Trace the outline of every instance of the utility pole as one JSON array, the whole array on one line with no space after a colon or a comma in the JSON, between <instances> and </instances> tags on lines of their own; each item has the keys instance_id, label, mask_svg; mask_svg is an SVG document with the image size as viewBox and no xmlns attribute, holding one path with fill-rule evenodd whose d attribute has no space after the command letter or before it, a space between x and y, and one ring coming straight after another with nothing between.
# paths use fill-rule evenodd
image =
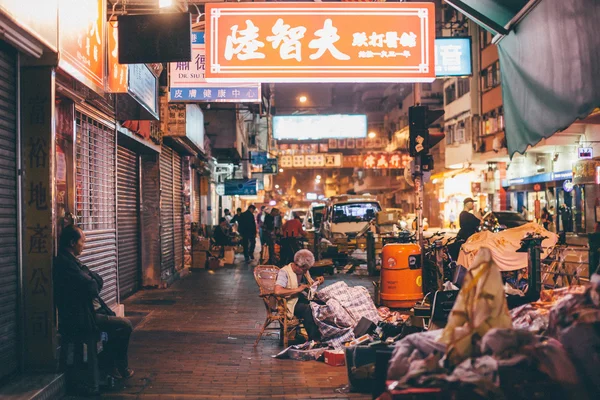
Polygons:
<instances>
[{"instance_id":1,"label":"utility pole","mask_svg":"<svg viewBox=\"0 0 600 400\"><path fill-rule=\"evenodd\" d=\"M430 148L434 146L444 138L444 134L440 132L432 134L429 133L429 126L444 114L444 110L429 110L427 106L421 106L421 101L420 84L416 83L414 87L414 91L415 105L409 108L409 153L413 160L414 166L413 177L416 195L416 227L418 243L421 249L421 266L424 266L424 259L423 216L424 192L424 172L430 172L433 168L433 160L429 153Z\"/></svg>"}]
</instances>

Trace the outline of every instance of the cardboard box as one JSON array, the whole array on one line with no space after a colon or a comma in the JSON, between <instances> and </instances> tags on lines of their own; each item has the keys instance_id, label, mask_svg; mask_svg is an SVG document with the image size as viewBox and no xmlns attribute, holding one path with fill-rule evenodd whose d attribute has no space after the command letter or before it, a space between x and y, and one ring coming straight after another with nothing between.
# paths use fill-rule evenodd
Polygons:
<instances>
[{"instance_id":1,"label":"cardboard box","mask_svg":"<svg viewBox=\"0 0 600 400\"><path fill-rule=\"evenodd\" d=\"M208 259L208 255L206 251L197 251L192 253L192 268L206 268L207 261Z\"/></svg>"},{"instance_id":2,"label":"cardboard box","mask_svg":"<svg viewBox=\"0 0 600 400\"><path fill-rule=\"evenodd\" d=\"M344 350L326 350L324 354L324 359L325 363L331 366L344 366L345 364L345 357Z\"/></svg>"},{"instance_id":3,"label":"cardboard box","mask_svg":"<svg viewBox=\"0 0 600 400\"><path fill-rule=\"evenodd\" d=\"M220 265L220 261L218 258L211 257L208 261L208 268L212 270L214 270L219 269Z\"/></svg>"},{"instance_id":4,"label":"cardboard box","mask_svg":"<svg viewBox=\"0 0 600 400\"><path fill-rule=\"evenodd\" d=\"M223 259L224 259L225 264L234 264L235 256L235 252L234 247L230 246L225 246L224 255Z\"/></svg>"},{"instance_id":5,"label":"cardboard box","mask_svg":"<svg viewBox=\"0 0 600 400\"><path fill-rule=\"evenodd\" d=\"M377 225L395 224L398 222L399 218L398 212L396 211L381 211L377 213Z\"/></svg>"},{"instance_id":6,"label":"cardboard box","mask_svg":"<svg viewBox=\"0 0 600 400\"><path fill-rule=\"evenodd\" d=\"M210 240L208 239L201 238L195 243L194 244L194 251L206 251L210 250Z\"/></svg>"}]
</instances>

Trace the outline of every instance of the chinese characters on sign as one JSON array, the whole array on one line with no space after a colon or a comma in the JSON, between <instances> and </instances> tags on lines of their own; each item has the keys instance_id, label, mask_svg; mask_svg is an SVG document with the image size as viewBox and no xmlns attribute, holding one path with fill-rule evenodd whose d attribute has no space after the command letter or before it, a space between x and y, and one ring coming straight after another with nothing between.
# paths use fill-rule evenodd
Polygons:
<instances>
[{"instance_id":1,"label":"chinese characters on sign","mask_svg":"<svg viewBox=\"0 0 600 400\"><path fill-rule=\"evenodd\" d=\"M252 84L246 83L214 84L207 83L205 78L206 60L204 38L204 32L193 32L192 37L192 62L184 62L170 63L169 80L170 102L187 102L261 102L261 97L260 84L256 83Z\"/></svg>"},{"instance_id":2,"label":"chinese characters on sign","mask_svg":"<svg viewBox=\"0 0 600 400\"><path fill-rule=\"evenodd\" d=\"M282 168L297 168L301 169L306 168L337 168L342 167L342 162L343 156L339 153L326 153L324 154L312 154L284 155L279 158L279 166Z\"/></svg>"},{"instance_id":3,"label":"chinese characters on sign","mask_svg":"<svg viewBox=\"0 0 600 400\"><path fill-rule=\"evenodd\" d=\"M435 39L435 68L436 76L467 76L472 74L471 47L471 37L453 37L451 38L439 38Z\"/></svg>"},{"instance_id":4,"label":"chinese characters on sign","mask_svg":"<svg viewBox=\"0 0 600 400\"><path fill-rule=\"evenodd\" d=\"M105 0L60 0L59 9L59 33L60 55L59 66L81 82L99 93L104 93L105 35L106 7Z\"/></svg>"},{"instance_id":5,"label":"chinese characters on sign","mask_svg":"<svg viewBox=\"0 0 600 400\"><path fill-rule=\"evenodd\" d=\"M40 67L32 69L24 69L21 74L22 87L21 91L22 115L21 127L23 146L23 217L23 312L26 317L23 335L24 344L28 350L25 356L24 364L37 369L55 363L55 331L53 323L54 309L52 299L52 271L54 224L53 216L56 196L52 184L53 172L56 167L56 160L52 147L52 138L55 121L52 117L54 79L52 67ZM87 31L90 45L90 58L94 60L95 31ZM96 29L95 25L85 29ZM86 40L84 35L83 43L85 47ZM83 53L87 54L84 46Z\"/></svg>"},{"instance_id":6,"label":"chinese characters on sign","mask_svg":"<svg viewBox=\"0 0 600 400\"><path fill-rule=\"evenodd\" d=\"M249 82L324 81L431 82L435 79L434 62L434 3L328 3L244 3L206 4L207 60L206 79L210 82L244 81Z\"/></svg>"},{"instance_id":7,"label":"chinese characters on sign","mask_svg":"<svg viewBox=\"0 0 600 400\"><path fill-rule=\"evenodd\" d=\"M118 64L118 27L117 22L108 22L108 67L107 90L112 93L127 93L127 76L128 66L125 64Z\"/></svg>"}]
</instances>

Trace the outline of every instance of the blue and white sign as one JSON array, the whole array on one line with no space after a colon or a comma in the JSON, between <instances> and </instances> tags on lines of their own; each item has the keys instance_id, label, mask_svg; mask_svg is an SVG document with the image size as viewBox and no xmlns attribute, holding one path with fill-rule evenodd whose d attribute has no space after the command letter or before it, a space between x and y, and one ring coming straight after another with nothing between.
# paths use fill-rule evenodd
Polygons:
<instances>
[{"instance_id":1,"label":"blue and white sign","mask_svg":"<svg viewBox=\"0 0 600 400\"><path fill-rule=\"evenodd\" d=\"M170 63L169 68L169 102L248 102L261 103L261 87L260 83L233 83L223 84L206 82L205 77L206 62L204 32L193 32L192 37L192 62L182 62Z\"/></svg>"},{"instance_id":2,"label":"blue and white sign","mask_svg":"<svg viewBox=\"0 0 600 400\"><path fill-rule=\"evenodd\" d=\"M572 179L573 176L572 171L561 171L559 172L553 172L524 177L510 179L508 180L504 180L502 186L505 187L516 185L526 185L538 183L542 183L555 181L568 180Z\"/></svg>"},{"instance_id":3,"label":"blue and white sign","mask_svg":"<svg viewBox=\"0 0 600 400\"><path fill-rule=\"evenodd\" d=\"M446 38L435 38L435 71L437 77L452 76L468 76L472 75L471 43L471 37L450 37Z\"/></svg>"},{"instance_id":4,"label":"blue and white sign","mask_svg":"<svg viewBox=\"0 0 600 400\"><path fill-rule=\"evenodd\" d=\"M278 159L276 158L268 158L266 163L263 167L263 173L266 174L277 174L279 169L278 164Z\"/></svg>"},{"instance_id":5,"label":"blue and white sign","mask_svg":"<svg viewBox=\"0 0 600 400\"><path fill-rule=\"evenodd\" d=\"M256 165L263 165L267 164L267 152L261 151L250 151L250 154L251 164Z\"/></svg>"},{"instance_id":6,"label":"blue and white sign","mask_svg":"<svg viewBox=\"0 0 600 400\"><path fill-rule=\"evenodd\" d=\"M257 179L229 179L224 181L224 195L228 196L235 195L246 196L257 195Z\"/></svg>"}]
</instances>

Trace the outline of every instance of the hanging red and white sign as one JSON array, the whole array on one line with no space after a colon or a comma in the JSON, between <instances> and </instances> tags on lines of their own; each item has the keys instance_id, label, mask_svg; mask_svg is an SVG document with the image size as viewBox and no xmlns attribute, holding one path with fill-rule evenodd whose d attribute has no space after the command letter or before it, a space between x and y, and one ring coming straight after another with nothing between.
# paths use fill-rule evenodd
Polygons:
<instances>
[{"instance_id":1,"label":"hanging red and white sign","mask_svg":"<svg viewBox=\"0 0 600 400\"><path fill-rule=\"evenodd\" d=\"M210 82L244 81L249 82L432 82L435 78L434 53L435 27L435 11L433 3L271 3L214 3L206 5L206 35L207 59L206 80Z\"/></svg>"}]
</instances>

